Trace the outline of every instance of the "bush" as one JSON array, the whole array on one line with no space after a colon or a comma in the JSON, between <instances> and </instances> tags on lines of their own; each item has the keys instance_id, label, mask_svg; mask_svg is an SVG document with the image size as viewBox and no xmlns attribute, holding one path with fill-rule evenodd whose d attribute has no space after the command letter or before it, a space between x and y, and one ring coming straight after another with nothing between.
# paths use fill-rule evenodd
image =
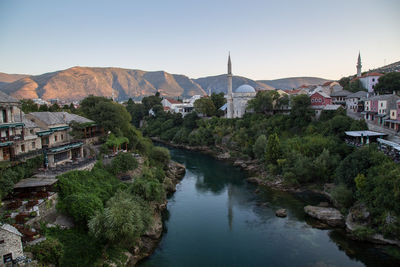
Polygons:
<instances>
[{"instance_id":1,"label":"bush","mask_svg":"<svg viewBox=\"0 0 400 267\"><path fill-rule=\"evenodd\" d=\"M369 238L375 234L375 231L372 229L367 227L361 226L359 227L358 227L353 231L353 235L357 238L361 240L364 240Z\"/></svg>"},{"instance_id":2,"label":"bush","mask_svg":"<svg viewBox=\"0 0 400 267\"><path fill-rule=\"evenodd\" d=\"M145 200L148 201L155 201L160 202L165 199L165 191L163 185L157 180L153 178L149 179L147 179L143 177L134 180L132 184L129 188L130 193L139 196Z\"/></svg>"},{"instance_id":3,"label":"bush","mask_svg":"<svg viewBox=\"0 0 400 267\"><path fill-rule=\"evenodd\" d=\"M339 184L332 190L331 195L332 197L340 207L346 209L350 207L353 203L354 199L353 198L353 194L352 190L346 187L347 186L343 184Z\"/></svg>"},{"instance_id":4,"label":"bush","mask_svg":"<svg viewBox=\"0 0 400 267\"><path fill-rule=\"evenodd\" d=\"M267 144L267 139L265 135L260 135L256 140L256 141L253 147L253 152L256 158L259 159L264 159L265 152Z\"/></svg>"},{"instance_id":5,"label":"bush","mask_svg":"<svg viewBox=\"0 0 400 267\"><path fill-rule=\"evenodd\" d=\"M169 163L170 159L170 155L169 150L163 147L158 147L156 146L152 148L151 155L150 154L151 159L162 164L163 167L166 167Z\"/></svg>"},{"instance_id":6,"label":"bush","mask_svg":"<svg viewBox=\"0 0 400 267\"><path fill-rule=\"evenodd\" d=\"M42 242L31 247L27 247L27 251L31 251L35 259L36 259L42 264L54 264L57 266L61 266L60 263L61 258L62 258L64 253L63 246L57 239L52 238L48 238Z\"/></svg>"},{"instance_id":7,"label":"bush","mask_svg":"<svg viewBox=\"0 0 400 267\"><path fill-rule=\"evenodd\" d=\"M82 225L86 225L89 219L96 214L96 212L103 210L103 204L101 200L97 196L93 194L81 193L75 193L77 194L72 194L68 196L61 202L59 202L58 207L61 211L65 212L71 216L75 222Z\"/></svg>"},{"instance_id":8,"label":"bush","mask_svg":"<svg viewBox=\"0 0 400 267\"><path fill-rule=\"evenodd\" d=\"M112 160L110 168L110 172L116 175L117 174L128 171L129 170L133 170L137 168L138 167L138 163L131 153L120 153Z\"/></svg>"}]
</instances>

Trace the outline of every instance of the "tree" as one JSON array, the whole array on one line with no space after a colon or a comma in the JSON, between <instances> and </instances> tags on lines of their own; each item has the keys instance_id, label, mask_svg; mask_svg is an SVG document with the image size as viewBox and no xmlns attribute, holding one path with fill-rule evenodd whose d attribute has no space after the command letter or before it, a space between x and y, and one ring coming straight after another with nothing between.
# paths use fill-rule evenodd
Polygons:
<instances>
[{"instance_id":1,"label":"tree","mask_svg":"<svg viewBox=\"0 0 400 267\"><path fill-rule=\"evenodd\" d=\"M120 192L110 199L107 203L106 207L103 212L98 213L88 222L90 233L94 235L96 238L104 240L111 243L125 246L130 248L134 246L136 241L148 228L152 221L152 215L149 206L143 200L138 197L133 196L125 192Z\"/></svg>"},{"instance_id":2,"label":"tree","mask_svg":"<svg viewBox=\"0 0 400 267\"><path fill-rule=\"evenodd\" d=\"M204 97L199 99L194 102L194 107L196 111L205 115L209 117L215 115L216 109L213 102L210 98L209 98Z\"/></svg>"},{"instance_id":3,"label":"tree","mask_svg":"<svg viewBox=\"0 0 400 267\"><path fill-rule=\"evenodd\" d=\"M276 165L277 164L277 160L281 157L281 151L279 138L277 134L275 133L269 136L266 149L266 161L268 162Z\"/></svg>"},{"instance_id":4,"label":"tree","mask_svg":"<svg viewBox=\"0 0 400 267\"><path fill-rule=\"evenodd\" d=\"M148 114L148 112L156 106L162 106L161 101L163 100L159 97L160 95L158 91L155 96L148 96L143 98L142 100L142 104L143 104L145 109L145 113Z\"/></svg>"},{"instance_id":5,"label":"tree","mask_svg":"<svg viewBox=\"0 0 400 267\"><path fill-rule=\"evenodd\" d=\"M339 83L343 88L344 89L349 87L350 79L350 77L342 77L339 81Z\"/></svg>"},{"instance_id":6,"label":"tree","mask_svg":"<svg viewBox=\"0 0 400 267\"><path fill-rule=\"evenodd\" d=\"M24 99L22 100L21 101L21 106L22 110L24 113L37 112L39 109L37 104L32 101L34 100L28 99Z\"/></svg>"},{"instance_id":7,"label":"tree","mask_svg":"<svg viewBox=\"0 0 400 267\"><path fill-rule=\"evenodd\" d=\"M253 152L257 159L261 159L264 157L266 149L267 143L267 139L265 135L260 135L256 140L253 147Z\"/></svg>"},{"instance_id":8,"label":"tree","mask_svg":"<svg viewBox=\"0 0 400 267\"><path fill-rule=\"evenodd\" d=\"M55 103L49 107L49 111L52 112L56 112L61 111L61 110L60 106L56 103Z\"/></svg>"},{"instance_id":9,"label":"tree","mask_svg":"<svg viewBox=\"0 0 400 267\"><path fill-rule=\"evenodd\" d=\"M395 92L400 95L400 72L392 72L384 75L379 78L378 82L379 83L375 85L374 90L382 94L389 94Z\"/></svg>"},{"instance_id":10,"label":"tree","mask_svg":"<svg viewBox=\"0 0 400 267\"><path fill-rule=\"evenodd\" d=\"M276 102L279 98L279 93L273 90L269 91L261 91L257 92L256 97L248 102L248 106L247 109L251 109L255 111L253 112L267 114L270 112L272 112L275 107Z\"/></svg>"},{"instance_id":11,"label":"tree","mask_svg":"<svg viewBox=\"0 0 400 267\"><path fill-rule=\"evenodd\" d=\"M41 112L45 112L49 111L49 110L48 106L44 104L45 105L40 105L39 110L37 111Z\"/></svg>"},{"instance_id":12,"label":"tree","mask_svg":"<svg viewBox=\"0 0 400 267\"><path fill-rule=\"evenodd\" d=\"M33 246L28 248L29 252L30 250L34 256L34 258L38 260L39 262L40 263L46 265L53 264L56 266L60 266L61 262L61 258L63 257L64 253L64 249L62 244L56 239L47 237L45 240Z\"/></svg>"},{"instance_id":13,"label":"tree","mask_svg":"<svg viewBox=\"0 0 400 267\"><path fill-rule=\"evenodd\" d=\"M222 93L216 94L217 93L212 93L211 98L212 101L214 105L217 110L223 106L226 102L226 98L224 97L224 93L220 92Z\"/></svg>"},{"instance_id":14,"label":"tree","mask_svg":"<svg viewBox=\"0 0 400 267\"><path fill-rule=\"evenodd\" d=\"M291 111L290 116L293 124L298 127L303 127L310 123L313 115L313 111L311 108L311 102L310 98L306 95L300 95L293 97L293 98L291 102Z\"/></svg>"},{"instance_id":15,"label":"tree","mask_svg":"<svg viewBox=\"0 0 400 267\"><path fill-rule=\"evenodd\" d=\"M128 101L128 103L126 107L127 110L130 114L132 118L132 124L133 124L137 127L141 126L140 125L140 121L147 115L146 112L145 106L142 104L136 104L132 101L133 102Z\"/></svg>"},{"instance_id":16,"label":"tree","mask_svg":"<svg viewBox=\"0 0 400 267\"><path fill-rule=\"evenodd\" d=\"M357 80L352 81L349 83L349 87L347 88L346 89L351 92L366 91L366 90L359 79L355 79Z\"/></svg>"},{"instance_id":17,"label":"tree","mask_svg":"<svg viewBox=\"0 0 400 267\"><path fill-rule=\"evenodd\" d=\"M75 222L82 225L86 225L89 219L96 214L96 212L103 210L103 204L101 200L95 194L85 193L75 193L68 196L61 202L58 206L62 211L67 213L73 218Z\"/></svg>"}]
</instances>

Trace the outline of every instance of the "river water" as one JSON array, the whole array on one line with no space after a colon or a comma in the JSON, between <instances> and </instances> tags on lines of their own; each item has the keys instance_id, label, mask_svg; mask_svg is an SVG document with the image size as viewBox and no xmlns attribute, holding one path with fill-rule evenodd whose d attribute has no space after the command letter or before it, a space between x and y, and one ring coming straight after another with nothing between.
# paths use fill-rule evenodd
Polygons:
<instances>
[{"instance_id":1,"label":"river water","mask_svg":"<svg viewBox=\"0 0 400 267\"><path fill-rule=\"evenodd\" d=\"M400 266L400 262L393 257L389 256L388 252L399 252L394 247L377 247L367 243L350 241L341 230L320 230L311 226L315 221L306 217L302 208L308 204L317 204L323 199L309 194L296 195L264 189L255 194L256 187L247 183L243 172L229 164L218 161L209 156L184 150L170 149L172 159L186 165L186 175L178 186L174 195L169 199L168 210L165 215L165 231L159 246L151 257L139 264L142 266L289 266ZM289 215L285 218L275 217L275 211L280 208L286 208Z\"/></svg>"}]
</instances>

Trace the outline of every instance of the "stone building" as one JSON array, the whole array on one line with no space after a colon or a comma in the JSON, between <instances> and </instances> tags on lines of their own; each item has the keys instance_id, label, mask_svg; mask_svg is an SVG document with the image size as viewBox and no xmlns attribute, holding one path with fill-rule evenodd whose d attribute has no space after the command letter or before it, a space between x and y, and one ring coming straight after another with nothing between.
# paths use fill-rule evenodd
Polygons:
<instances>
[{"instance_id":1,"label":"stone building","mask_svg":"<svg viewBox=\"0 0 400 267\"><path fill-rule=\"evenodd\" d=\"M23 257L23 249L21 240L22 234L14 227L8 224L2 224L0 227L0 253L1 261L0 266L10 263L18 257Z\"/></svg>"}]
</instances>

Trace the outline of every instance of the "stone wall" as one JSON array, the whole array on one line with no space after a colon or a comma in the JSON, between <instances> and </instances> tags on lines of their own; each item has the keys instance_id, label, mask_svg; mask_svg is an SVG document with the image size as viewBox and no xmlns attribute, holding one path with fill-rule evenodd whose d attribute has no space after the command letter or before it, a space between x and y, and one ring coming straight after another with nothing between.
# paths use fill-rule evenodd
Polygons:
<instances>
[{"instance_id":1,"label":"stone wall","mask_svg":"<svg viewBox=\"0 0 400 267\"><path fill-rule=\"evenodd\" d=\"M0 244L0 266L3 266L3 256L12 253L12 258L14 259L18 257L23 256L23 250L22 246L21 237L15 234L5 230L1 229L0 230L0 241L4 240L4 243Z\"/></svg>"}]
</instances>

